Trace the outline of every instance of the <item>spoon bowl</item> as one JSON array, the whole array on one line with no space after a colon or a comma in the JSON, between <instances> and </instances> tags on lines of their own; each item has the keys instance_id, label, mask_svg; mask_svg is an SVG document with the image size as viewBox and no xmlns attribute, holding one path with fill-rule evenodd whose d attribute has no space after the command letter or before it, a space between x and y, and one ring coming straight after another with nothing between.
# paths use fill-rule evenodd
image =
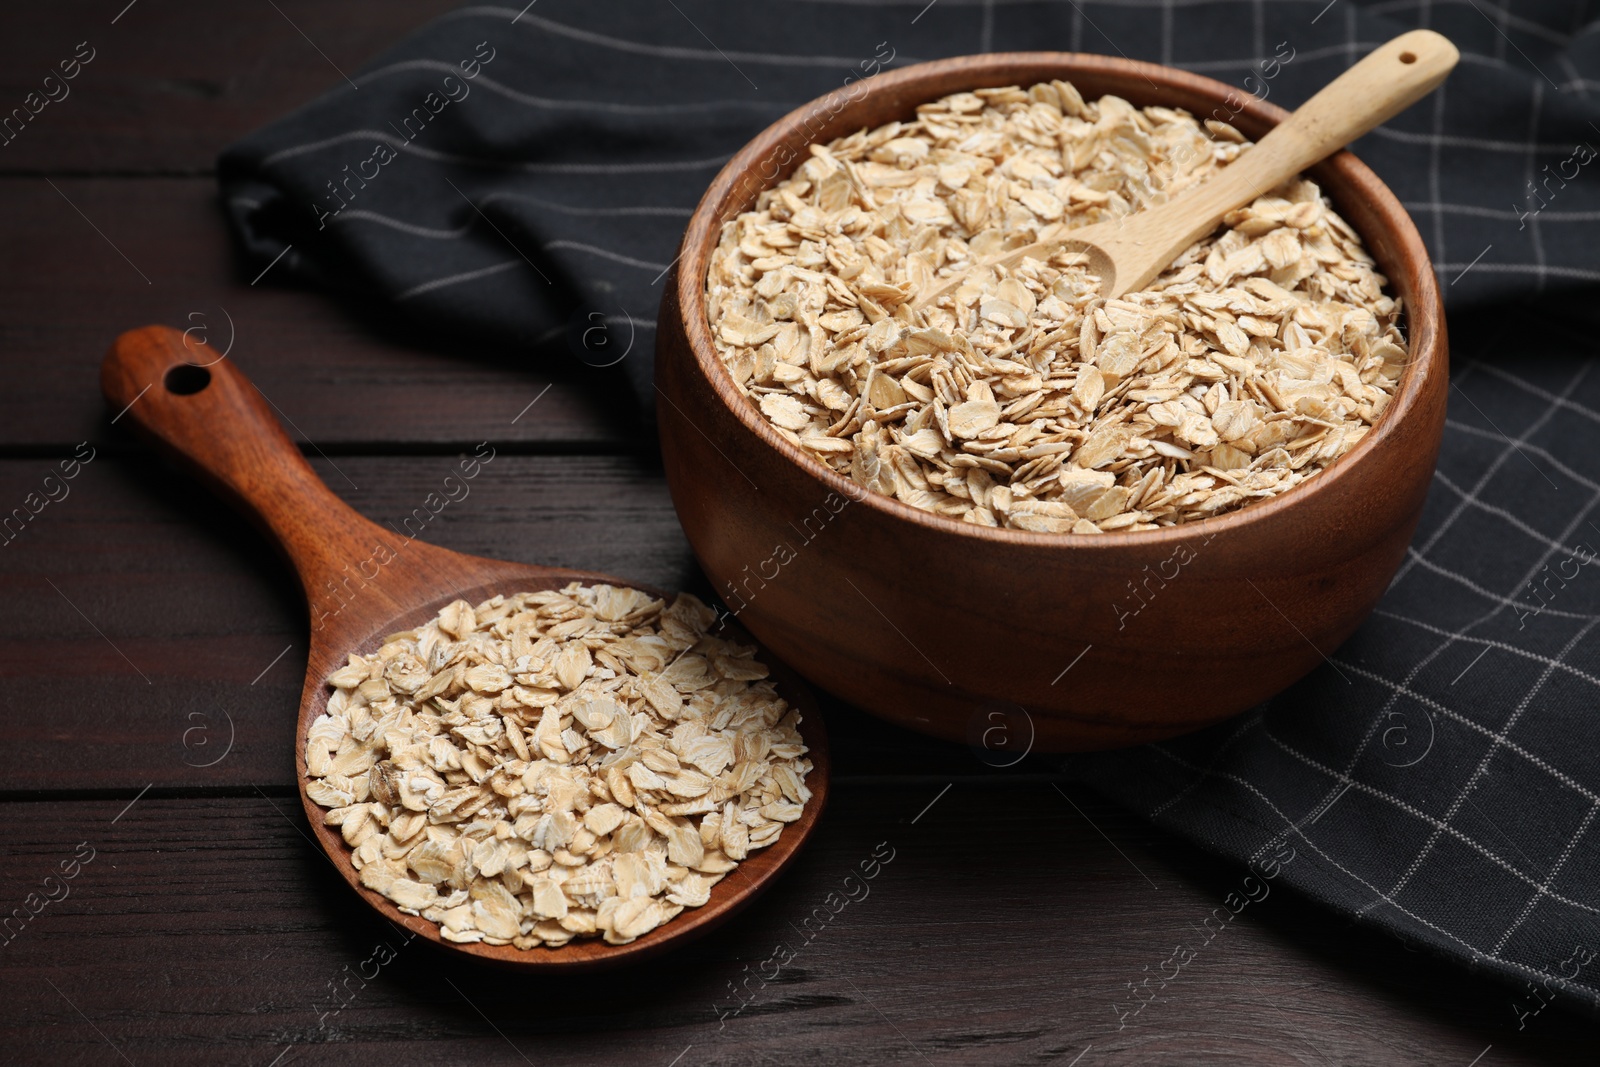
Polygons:
<instances>
[{"instance_id":1,"label":"spoon bowl","mask_svg":"<svg viewBox=\"0 0 1600 1067\"><path fill-rule=\"evenodd\" d=\"M813 696L796 675L761 650L782 697L801 712L800 730L813 766L805 781L813 794L799 819L785 827L777 841L745 859L711 890L711 899L626 945L609 945L598 939L575 939L562 947L530 949L446 941L432 921L402 913L390 900L363 886L340 831L323 823L324 810L307 796L305 745L309 727L324 711L332 691L325 681L354 652L370 655L391 634L419 626L456 598L476 604L495 595L558 589L573 581L633 587L659 598L663 592L644 584L599 573L494 560L457 553L399 535L362 517L332 493L313 471L246 376L210 348L169 327L149 326L124 333L115 341L102 366L102 389L112 408L123 410L138 431L249 517L287 557L301 582L310 614L310 648L295 737L295 769L301 798L315 838L342 877L366 902L393 923L455 952L521 968L572 968L598 966L651 955L717 926L769 885L810 835L827 800L829 773L827 738Z\"/></svg>"}]
</instances>

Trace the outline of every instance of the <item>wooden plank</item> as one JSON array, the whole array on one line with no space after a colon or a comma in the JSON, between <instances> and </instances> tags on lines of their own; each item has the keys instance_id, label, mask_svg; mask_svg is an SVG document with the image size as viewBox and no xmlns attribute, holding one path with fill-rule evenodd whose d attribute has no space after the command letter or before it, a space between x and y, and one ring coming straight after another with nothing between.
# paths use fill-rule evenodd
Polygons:
<instances>
[{"instance_id":1,"label":"wooden plank","mask_svg":"<svg viewBox=\"0 0 1600 1067\"><path fill-rule=\"evenodd\" d=\"M0 173L123 172L195 172L209 170L220 150L246 133L344 83L340 71L350 74L419 25L458 5L452 0L345 0L339 4L297 0L243 4L59 1L48 4L6 5L0 12L0 113L23 106L28 93L47 89L60 100L46 104L0 153ZM64 88L42 81L78 52L80 42L88 42L80 54L93 57Z\"/></svg>"},{"instance_id":2,"label":"wooden plank","mask_svg":"<svg viewBox=\"0 0 1600 1067\"><path fill-rule=\"evenodd\" d=\"M0 517L27 506L28 493L59 495L21 527L14 516L0 546L0 720L6 732L10 762L0 784L6 790L185 788L200 786L293 785L291 737L305 663L307 625L294 579L257 532L186 476L154 460L97 456L69 482L45 482L60 459L0 460ZM434 517L424 503L459 466L452 457L342 457L312 461L328 484L369 517L443 546L489 557L579 567L710 594L679 529L660 472L633 457L495 455ZM913 737L834 703L826 713L840 745L839 774L970 772L984 768L965 748Z\"/></svg>"},{"instance_id":3,"label":"wooden plank","mask_svg":"<svg viewBox=\"0 0 1600 1067\"><path fill-rule=\"evenodd\" d=\"M1118 1027L1129 989L1194 934L1244 876L1087 797L1073 797L1092 824L1045 783L959 784L918 819L937 786L844 786L801 863L740 919L670 957L613 973L553 979L507 975L409 943L359 903L305 839L291 797L142 798L118 818L129 798L5 805L4 905L21 906L83 841L96 852L59 899L13 930L0 964L8 1011L0 1019L0 1045L19 1063L113 1063L441 1063L843 1064L1153 1063L1462 1065L1492 1044L1492 1065L1592 1063L1593 1025L1552 1005L1518 1033L1509 991L1274 891L1230 921L1141 1012ZM875 850L890 860L860 877Z\"/></svg>"},{"instance_id":4,"label":"wooden plank","mask_svg":"<svg viewBox=\"0 0 1600 1067\"><path fill-rule=\"evenodd\" d=\"M6 427L3 447L43 449L85 441L119 440L99 390L99 361L118 332L153 322L196 328L196 335L229 355L276 405L299 440L328 451L448 448L492 438L499 442L613 449L640 440L640 420L617 399L627 397L621 366L604 371L586 367L570 356L561 338L539 352L424 336L391 309L340 304L325 296L276 286L270 274L252 286L257 273L236 263L209 178L189 179L20 179L7 182L0 217L7 239L0 247L0 314L7 357L0 365L0 426Z\"/></svg>"}]
</instances>

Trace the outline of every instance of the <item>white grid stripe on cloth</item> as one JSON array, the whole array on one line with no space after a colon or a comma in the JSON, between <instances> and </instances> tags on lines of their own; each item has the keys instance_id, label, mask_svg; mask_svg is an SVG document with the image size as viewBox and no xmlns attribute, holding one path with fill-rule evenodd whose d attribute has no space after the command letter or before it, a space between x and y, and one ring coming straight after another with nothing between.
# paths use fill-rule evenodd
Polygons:
<instances>
[{"instance_id":1,"label":"white grid stripe on cloth","mask_svg":"<svg viewBox=\"0 0 1600 1067\"><path fill-rule=\"evenodd\" d=\"M1203 775L1226 779L1252 793L1275 815L1288 826L1281 837L1295 836L1327 864L1412 921L1461 946L1471 960L1492 960L1510 969L1530 977L1551 980L1572 990L1571 983L1519 961L1505 958L1494 952L1483 950L1452 931L1440 926L1392 899L1380 889L1347 867L1311 840L1299 823L1288 816L1264 793L1251 782L1231 773L1212 770L1208 772L1172 753L1161 745L1151 745L1151 749L1188 770L1201 771ZM1579 989L1595 1007L1600 1008L1600 993Z\"/></svg>"},{"instance_id":2,"label":"white grid stripe on cloth","mask_svg":"<svg viewBox=\"0 0 1600 1067\"><path fill-rule=\"evenodd\" d=\"M1467 576L1432 561L1414 549L1408 549L1409 561L1432 573L1496 604L1501 608L1519 608L1532 609L1534 605L1529 605L1513 596L1496 593L1484 587ZM1585 621L1600 618L1600 614L1571 612L1561 609L1541 607L1539 613L1556 617ZM1469 496L1465 498L1469 505L1481 506L1481 502ZM1524 583L1531 580L1530 576L1524 579Z\"/></svg>"},{"instance_id":3,"label":"white grid stripe on cloth","mask_svg":"<svg viewBox=\"0 0 1600 1067\"><path fill-rule=\"evenodd\" d=\"M1591 489L1600 490L1600 481L1589 478L1574 468L1562 462L1554 453L1532 442L1524 441L1519 447L1527 453L1537 456L1565 477ZM1501 434L1452 419L1446 419L1446 429L1464 435L1497 441L1505 440Z\"/></svg>"},{"instance_id":4,"label":"white grid stripe on cloth","mask_svg":"<svg viewBox=\"0 0 1600 1067\"><path fill-rule=\"evenodd\" d=\"M1549 895L1563 903L1599 915L1600 908L1558 894L1550 893L1541 882L1518 868L1469 835L1450 824L1448 818L1442 819L1430 815L1406 801L1390 793L1361 781L1353 781L1350 787L1358 792L1382 801L1434 828L1435 834L1451 836L1516 878L1544 894ZM1274 735L1267 729L1262 734L1278 748L1298 761L1331 777L1337 777L1336 771L1303 753ZM1389 898L1398 895L1402 886L1389 890ZM1600 803L1600 798L1590 797L1592 803Z\"/></svg>"},{"instance_id":5,"label":"white grid stripe on cloth","mask_svg":"<svg viewBox=\"0 0 1600 1067\"><path fill-rule=\"evenodd\" d=\"M1562 408L1573 412L1590 421L1600 424L1600 411L1574 401L1567 395L1558 396L1504 369L1488 364L1474 361L1470 366L1508 382L1543 400L1549 401Z\"/></svg>"},{"instance_id":6,"label":"white grid stripe on cloth","mask_svg":"<svg viewBox=\"0 0 1600 1067\"><path fill-rule=\"evenodd\" d=\"M1493 951L1498 954L1516 931L1523 924L1539 902L1546 896L1557 897L1548 888L1550 884L1559 874L1588 830L1600 808L1600 800L1590 806L1577 832L1569 841L1543 883L1539 884L1522 911L1495 944Z\"/></svg>"},{"instance_id":7,"label":"white grid stripe on cloth","mask_svg":"<svg viewBox=\"0 0 1600 1067\"><path fill-rule=\"evenodd\" d=\"M1342 669L1384 685L1407 697L1487 738L1493 738L1496 733L1469 717L1452 709L1447 705L1419 691L1408 689L1378 673L1344 659L1335 659ZM1600 801L1600 793L1589 789L1516 742L1501 738L1505 747L1568 788L1591 800ZM1562 661L1529 653L1508 644L1457 633L1457 639L1479 642L1529 657L1551 669L1568 671L1599 687L1600 679L1574 668ZM1426 624L1420 624L1432 631L1448 635L1450 631L1440 631Z\"/></svg>"},{"instance_id":8,"label":"white grid stripe on cloth","mask_svg":"<svg viewBox=\"0 0 1600 1067\"><path fill-rule=\"evenodd\" d=\"M1536 695L1556 669L1551 665L1543 669L1535 685L1520 700L1511 718L1501 730L1494 733L1493 742L1446 813L1440 824L1387 895L1391 897L1398 895L1421 868L1450 821L1483 776L1489 764L1506 741L1506 737L1528 709ZM1600 622L1600 618L1595 618L1583 626L1557 657L1558 662ZM1364 906L1357 914L1367 910Z\"/></svg>"},{"instance_id":9,"label":"white grid stripe on cloth","mask_svg":"<svg viewBox=\"0 0 1600 1067\"><path fill-rule=\"evenodd\" d=\"M1294 835L1329 865L1414 922L1461 946L1472 960L1488 959L1531 977L1552 979L1547 973L1515 960L1507 959L1479 948L1452 931L1442 927L1391 899L1380 889L1345 866L1310 839L1298 823L1291 819L1250 781L1228 772L1212 771L1210 775L1228 780L1254 794L1268 809L1289 827L1282 836ZM1151 745L1151 749L1189 770L1202 770L1169 751L1163 745ZM1600 1007L1600 993L1587 993L1594 1006Z\"/></svg>"},{"instance_id":10,"label":"white grid stripe on cloth","mask_svg":"<svg viewBox=\"0 0 1600 1067\"><path fill-rule=\"evenodd\" d=\"M1516 439L1507 438L1503 433L1496 435L1506 442L1506 447L1485 471L1471 491L1465 496L1445 521L1402 566L1391 583L1391 589L1406 576L1415 560L1426 555L1448 532L1460 515L1469 508L1507 460L1525 444L1528 437L1537 432L1555 415L1563 399L1572 392L1587 375L1588 367L1583 365L1572 378L1561 396L1550 395L1547 409ZM1456 386L1471 370L1478 369L1477 365L1469 365L1456 380Z\"/></svg>"},{"instance_id":11,"label":"white grid stripe on cloth","mask_svg":"<svg viewBox=\"0 0 1600 1067\"><path fill-rule=\"evenodd\" d=\"M1494 505L1473 497L1469 491L1459 486L1442 471L1435 471L1433 476L1435 481L1481 512L1495 516L1531 538L1544 544L1554 550L1573 552L1575 547L1557 542L1507 508ZM1572 615L1571 617L1590 617L1585 615ZM1426 560L1419 559L1419 563L1426 565Z\"/></svg>"}]
</instances>

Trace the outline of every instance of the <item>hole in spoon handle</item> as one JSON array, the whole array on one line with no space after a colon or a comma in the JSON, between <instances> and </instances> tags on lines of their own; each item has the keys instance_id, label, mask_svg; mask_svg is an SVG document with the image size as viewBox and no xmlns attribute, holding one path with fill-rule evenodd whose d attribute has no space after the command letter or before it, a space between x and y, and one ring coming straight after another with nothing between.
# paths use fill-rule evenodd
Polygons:
<instances>
[{"instance_id":1,"label":"hole in spoon handle","mask_svg":"<svg viewBox=\"0 0 1600 1067\"><path fill-rule=\"evenodd\" d=\"M1459 52L1447 37L1430 30L1414 30L1382 44L1308 100L1288 120L1259 141L1257 150L1279 144L1302 170L1352 142L1427 96L1443 81L1459 60Z\"/></svg>"},{"instance_id":2,"label":"hole in spoon handle","mask_svg":"<svg viewBox=\"0 0 1600 1067\"><path fill-rule=\"evenodd\" d=\"M102 363L102 388L117 426L130 426L252 519L285 551L307 584L335 558L351 555L375 527L350 509L323 484L281 426L269 403L242 371L204 343L174 328L154 324L119 335Z\"/></svg>"},{"instance_id":3,"label":"hole in spoon handle","mask_svg":"<svg viewBox=\"0 0 1600 1067\"><path fill-rule=\"evenodd\" d=\"M190 364L180 364L168 370L162 378L163 385L168 392L180 396L190 396L198 393L210 385L211 375L207 368Z\"/></svg>"}]
</instances>

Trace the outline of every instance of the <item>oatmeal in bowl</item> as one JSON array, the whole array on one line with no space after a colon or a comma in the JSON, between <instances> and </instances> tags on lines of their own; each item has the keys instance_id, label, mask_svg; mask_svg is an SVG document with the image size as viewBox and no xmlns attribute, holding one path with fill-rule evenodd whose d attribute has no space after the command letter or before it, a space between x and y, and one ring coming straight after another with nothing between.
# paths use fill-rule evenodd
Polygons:
<instances>
[{"instance_id":1,"label":"oatmeal in bowl","mask_svg":"<svg viewBox=\"0 0 1600 1067\"><path fill-rule=\"evenodd\" d=\"M784 438L861 487L964 522L1049 533L1153 530L1225 513L1297 486L1351 450L1386 410L1407 360L1400 308L1356 233L1308 178L1294 179L1228 215L1219 231L1196 243L1145 289L1108 300L1073 252L1061 251L1008 268L989 261L1050 234L1113 220L1175 196L1225 168L1252 145L1233 125L1163 106L1137 107L1114 94L1087 101L1070 82L1059 80L952 94L917 108L915 121L890 123L811 146L805 163L723 227L708 273L705 304L719 356L746 397Z\"/></svg>"}]
</instances>

